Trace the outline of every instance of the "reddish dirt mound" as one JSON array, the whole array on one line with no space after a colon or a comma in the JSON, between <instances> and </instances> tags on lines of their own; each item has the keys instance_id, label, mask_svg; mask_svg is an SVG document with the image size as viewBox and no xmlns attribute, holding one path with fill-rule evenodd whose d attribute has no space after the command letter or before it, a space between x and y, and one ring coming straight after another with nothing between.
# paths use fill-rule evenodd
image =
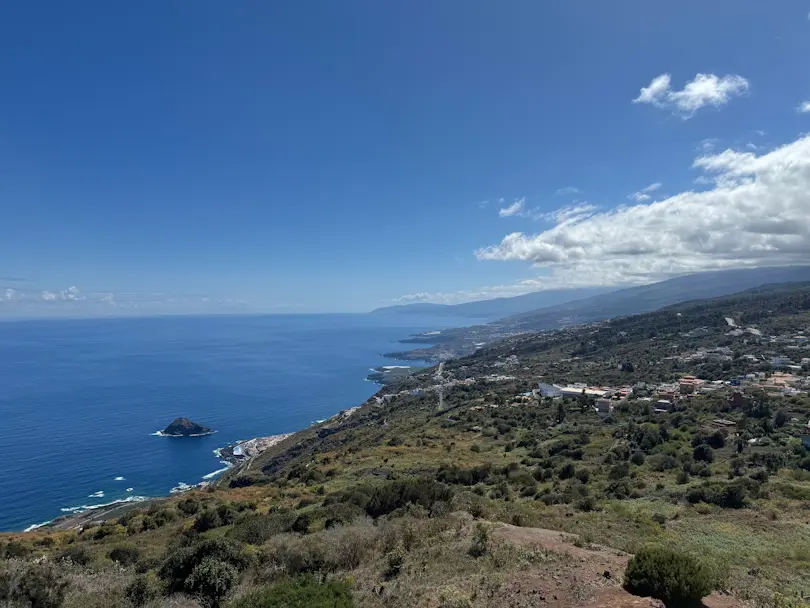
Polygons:
<instances>
[{"instance_id":1,"label":"reddish dirt mound","mask_svg":"<svg viewBox=\"0 0 810 608\"><path fill-rule=\"evenodd\" d=\"M559 608L663 608L663 603L657 600L634 596L621 589L621 580L627 563L632 555L602 546L575 546L576 536L551 530L502 525L493 530L493 538L500 539L522 546L555 554L560 557L536 564L500 588L493 605L514 607L543 606ZM713 594L704 600L705 608L747 608L746 604L728 596Z\"/></svg>"}]
</instances>

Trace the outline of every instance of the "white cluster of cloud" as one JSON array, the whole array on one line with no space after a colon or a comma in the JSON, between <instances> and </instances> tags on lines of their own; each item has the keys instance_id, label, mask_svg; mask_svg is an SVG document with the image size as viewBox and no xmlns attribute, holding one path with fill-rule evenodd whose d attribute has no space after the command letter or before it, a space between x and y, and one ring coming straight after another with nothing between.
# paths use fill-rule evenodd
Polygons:
<instances>
[{"instance_id":1,"label":"white cluster of cloud","mask_svg":"<svg viewBox=\"0 0 810 608\"><path fill-rule=\"evenodd\" d=\"M637 202L643 202L647 201L651 199L651 193L656 191L660 189L662 185L660 182L655 182L640 190L632 194L629 198L630 198Z\"/></svg>"},{"instance_id":2,"label":"white cluster of cloud","mask_svg":"<svg viewBox=\"0 0 810 608\"><path fill-rule=\"evenodd\" d=\"M511 204L506 207L500 208L498 212L499 217L509 217L521 215L524 212L525 198L520 198L522 199L517 199Z\"/></svg>"},{"instance_id":3,"label":"white cluster of cloud","mask_svg":"<svg viewBox=\"0 0 810 608\"><path fill-rule=\"evenodd\" d=\"M740 152L728 149L718 154L700 155L692 166L702 170L711 187L703 192L686 191L656 202L620 207L601 213L581 213L571 218L564 211L555 226L539 234L529 235L518 232L507 235L500 244L480 249L475 253L480 260L522 260L550 270L553 277L549 281L558 286L625 284L653 281L685 273L734 267L779 265L810 262L810 135L766 153Z\"/></svg>"},{"instance_id":4,"label":"white cluster of cloud","mask_svg":"<svg viewBox=\"0 0 810 608\"><path fill-rule=\"evenodd\" d=\"M75 285L68 288L54 292L46 290L41 291L40 296L43 301L82 301L86 299L86 297L82 295L79 289Z\"/></svg>"},{"instance_id":5,"label":"white cluster of cloud","mask_svg":"<svg viewBox=\"0 0 810 608\"><path fill-rule=\"evenodd\" d=\"M665 73L653 79L647 87L643 87L632 103L645 103L660 108L668 109L686 119L691 117L699 109L708 105L719 107L728 103L732 97L741 95L748 91L750 85L748 80L738 75L728 75L720 77L714 74L697 74L693 80L686 83L682 90L674 90L671 86L671 74Z\"/></svg>"},{"instance_id":6,"label":"white cluster of cloud","mask_svg":"<svg viewBox=\"0 0 810 608\"><path fill-rule=\"evenodd\" d=\"M40 289L25 285L12 287L2 285L4 279L0 278L0 316L32 317L43 316L95 316L179 313L244 312L251 310L247 303L228 298L222 299L204 295L190 294L141 293L117 293L94 291L84 292L74 285L65 289Z\"/></svg>"},{"instance_id":7,"label":"white cluster of cloud","mask_svg":"<svg viewBox=\"0 0 810 608\"><path fill-rule=\"evenodd\" d=\"M800 113L806 113L810 112L810 101L804 101L797 107L797 111Z\"/></svg>"}]
</instances>

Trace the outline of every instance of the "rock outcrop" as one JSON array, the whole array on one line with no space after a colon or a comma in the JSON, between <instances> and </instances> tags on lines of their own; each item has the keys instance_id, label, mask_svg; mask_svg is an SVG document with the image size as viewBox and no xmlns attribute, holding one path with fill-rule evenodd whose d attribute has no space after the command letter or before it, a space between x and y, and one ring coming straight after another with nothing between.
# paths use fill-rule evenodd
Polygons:
<instances>
[{"instance_id":1,"label":"rock outcrop","mask_svg":"<svg viewBox=\"0 0 810 608\"><path fill-rule=\"evenodd\" d=\"M210 434L214 432L209 428L196 423L186 418L181 417L176 419L161 432L162 435L171 436L198 436Z\"/></svg>"}]
</instances>

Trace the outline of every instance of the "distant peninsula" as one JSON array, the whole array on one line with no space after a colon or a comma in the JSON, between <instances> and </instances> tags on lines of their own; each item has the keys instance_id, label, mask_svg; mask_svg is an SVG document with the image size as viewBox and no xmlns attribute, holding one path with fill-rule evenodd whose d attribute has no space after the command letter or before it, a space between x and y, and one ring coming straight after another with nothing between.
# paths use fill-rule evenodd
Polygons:
<instances>
[{"instance_id":1,"label":"distant peninsula","mask_svg":"<svg viewBox=\"0 0 810 608\"><path fill-rule=\"evenodd\" d=\"M176 419L164 429L157 434L164 436L180 437L187 436L200 436L212 434L214 430L194 422L187 418L181 417Z\"/></svg>"}]
</instances>

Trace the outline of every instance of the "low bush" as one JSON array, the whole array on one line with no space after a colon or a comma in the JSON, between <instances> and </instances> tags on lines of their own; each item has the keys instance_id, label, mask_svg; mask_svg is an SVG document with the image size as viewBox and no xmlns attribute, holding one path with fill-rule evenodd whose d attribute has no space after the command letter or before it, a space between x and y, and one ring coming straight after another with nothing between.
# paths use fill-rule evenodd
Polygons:
<instances>
[{"instance_id":1,"label":"low bush","mask_svg":"<svg viewBox=\"0 0 810 608\"><path fill-rule=\"evenodd\" d=\"M158 578L151 572L148 573L139 575L125 588L124 595L127 600L133 605L137 607L144 606L162 594L162 587Z\"/></svg>"},{"instance_id":2,"label":"low bush","mask_svg":"<svg viewBox=\"0 0 810 608\"><path fill-rule=\"evenodd\" d=\"M82 545L73 545L57 554L57 560L64 561L69 561L74 564L82 566L87 566L92 562L94 557L90 549Z\"/></svg>"},{"instance_id":3,"label":"low bush","mask_svg":"<svg viewBox=\"0 0 810 608\"><path fill-rule=\"evenodd\" d=\"M275 535L291 531L296 521L296 513L289 511L283 511L262 515L248 515L239 520L228 533L229 537L247 544L260 545Z\"/></svg>"},{"instance_id":4,"label":"low bush","mask_svg":"<svg viewBox=\"0 0 810 608\"><path fill-rule=\"evenodd\" d=\"M239 573L235 567L229 563L210 557L205 557L200 563L195 566L184 582L184 589L190 594L199 598L212 607L219 606L221 601L238 582Z\"/></svg>"},{"instance_id":5,"label":"low bush","mask_svg":"<svg viewBox=\"0 0 810 608\"><path fill-rule=\"evenodd\" d=\"M31 548L17 541L11 541L0 545L0 558L12 559L15 558L25 558L32 552Z\"/></svg>"},{"instance_id":6,"label":"low bush","mask_svg":"<svg viewBox=\"0 0 810 608\"><path fill-rule=\"evenodd\" d=\"M748 489L744 483L740 482L725 484L707 484L690 489L686 494L686 500L690 503L695 504L700 502L717 505L723 508L734 509L744 508L747 504Z\"/></svg>"},{"instance_id":7,"label":"low bush","mask_svg":"<svg viewBox=\"0 0 810 608\"><path fill-rule=\"evenodd\" d=\"M449 502L453 496L453 492L448 486L428 479L415 478L388 482L374 489L365 508L369 516L376 518L388 514L409 504L418 504L429 510L435 502L440 501Z\"/></svg>"},{"instance_id":8,"label":"low bush","mask_svg":"<svg viewBox=\"0 0 810 608\"><path fill-rule=\"evenodd\" d=\"M222 526L223 524L222 520L216 510L209 509L205 509L196 517L193 526L195 530L201 533Z\"/></svg>"},{"instance_id":9,"label":"low bush","mask_svg":"<svg viewBox=\"0 0 810 608\"><path fill-rule=\"evenodd\" d=\"M399 545L386 554L385 558L386 566L384 574L388 578L395 578L401 571L404 563L405 555L404 548L400 545Z\"/></svg>"},{"instance_id":10,"label":"low bush","mask_svg":"<svg viewBox=\"0 0 810 608\"><path fill-rule=\"evenodd\" d=\"M244 569L248 563L240 543L230 539L218 538L204 541L193 546L180 548L169 555L160 568L157 574L167 583L170 592L178 592L186 589L186 582L196 567L209 558L216 560L234 567L238 571Z\"/></svg>"},{"instance_id":11,"label":"low bush","mask_svg":"<svg viewBox=\"0 0 810 608\"><path fill-rule=\"evenodd\" d=\"M110 559L124 566L131 566L137 563L141 557L141 551L133 545L119 545L111 550L108 555Z\"/></svg>"},{"instance_id":12,"label":"low bush","mask_svg":"<svg viewBox=\"0 0 810 608\"><path fill-rule=\"evenodd\" d=\"M701 461L710 463L714 461L714 450L707 444L701 444L694 448L693 457L695 461Z\"/></svg>"},{"instance_id":13,"label":"low bush","mask_svg":"<svg viewBox=\"0 0 810 608\"><path fill-rule=\"evenodd\" d=\"M472 486L482 482L487 479L491 472L491 465L482 465L471 468L462 468L455 466L450 467L444 466L440 468L437 474L437 480L441 482L453 484Z\"/></svg>"},{"instance_id":14,"label":"low bush","mask_svg":"<svg viewBox=\"0 0 810 608\"><path fill-rule=\"evenodd\" d=\"M476 523L471 544L469 551L470 555L477 558L483 556L488 552L489 548L490 533L488 528L484 525L480 523Z\"/></svg>"},{"instance_id":15,"label":"low bush","mask_svg":"<svg viewBox=\"0 0 810 608\"><path fill-rule=\"evenodd\" d=\"M659 547L653 547L641 550L630 560L625 571L624 588L632 594L644 597L651 597L662 600L668 608L695 606L700 606L702 598L711 593L716 586L715 579L705 566L690 556L673 550Z\"/></svg>"},{"instance_id":16,"label":"low bush","mask_svg":"<svg viewBox=\"0 0 810 608\"><path fill-rule=\"evenodd\" d=\"M179 502L177 506L180 511L187 515L194 515L198 513L201 508L201 505L199 501L193 498L189 497Z\"/></svg>"},{"instance_id":17,"label":"low bush","mask_svg":"<svg viewBox=\"0 0 810 608\"><path fill-rule=\"evenodd\" d=\"M354 604L349 586L345 583L337 581L329 581L321 582L313 577L298 577L298 578L276 584L253 592L231 603L228 608L353 608Z\"/></svg>"},{"instance_id":18,"label":"low bush","mask_svg":"<svg viewBox=\"0 0 810 608\"><path fill-rule=\"evenodd\" d=\"M57 608L62 605L68 588L68 583L59 567L46 563L8 562L0 565L0 605L7 606L30 606L34 608Z\"/></svg>"}]
</instances>

